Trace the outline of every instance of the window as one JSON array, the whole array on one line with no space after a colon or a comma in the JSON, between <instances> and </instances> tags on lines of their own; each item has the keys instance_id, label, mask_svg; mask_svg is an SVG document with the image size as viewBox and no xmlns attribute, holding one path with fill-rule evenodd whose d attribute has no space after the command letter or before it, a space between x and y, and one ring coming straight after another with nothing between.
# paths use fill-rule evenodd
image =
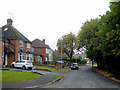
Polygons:
<instances>
[{"instance_id":1,"label":"window","mask_svg":"<svg viewBox=\"0 0 120 90\"><path fill-rule=\"evenodd\" d=\"M16 61L15 63L20 63L20 61Z\"/></svg>"},{"instance_id":2,"label":"window","mask_svg":"<svg viewBox=\"0 0 120 90\"><path fill-rule=\"evenodd\" d=\"M41 60L40 59L40 56L37 56L37 61Z\"/></svg>"},{"instance_id":3,"label":"window","mask_svg":"<svg viewBox=\"0 0 120 90\"><path fill-rule=\"evenodd\" d=\"M34 55L30 54L30 60L33 61L33 56Z\"/></svg>"},{"instance_id":4,"label":"window","mask_svg":"<svg viewBox=\"0 0 120 90\"><path fill-rule=\"evenodd\" d=\"M20 53L18 55L18 60L23 60L23 55L24 54Z\"/></svg>"},{"instance_id":5,"label":"window","mask_svg":"<svg viewBox=\"0 0 120 90\"><path fill-rule=\"evenodd\" d=\"M26 54L24 52L23 55L23 60L27 59L25 58Z\"/></svg>"},{"instance_id":6,"label":"window","mask_svg":"<svg viewBox=\"0 0 120 90\"><path fill-rule=\"evenodd\" d=\"M30 48L30 43L27 43L27 48Z\"/></svg>"},{"instance_id":7,"label":"window","mask_svg":"<svg viewBox=\"0 0 120 90\"><path fill-rule=\"evenodd\" d=\"M28 57L26 57L28 61L29 59L29 54L25 55Z\"/></svg>"},{"instance_id":8,"label":"window","mask_svg":"<svg viewBox=\"0 0 120 90\"><path fill-rule=\"evenodd\" d=\"M19 46L22 47L23 47L23 41L21 39L19 42Z\"/></svg>"},{"instance_id":9,"label":"window","mask_svg":"<svg viewBox=\"0 0 120 90\"><path fill-rule=\"evenodd\" d=\"M34 48L32 46L32 51L34 51Z\"/></svg>"},{"instance_id":10,"label":"window","mask_svg":"<svg viewBox=\"0 0 120 90\"><path fill-rule=\"evenodd\" d=\"M46 48L46 54L49 54L49 49Z\"/></svg>"},{"instance_id":11,"label":"window","mask_svg":"<svg viewBox=\"0 0 120 90\"><path fill-rule=\"evenodd\" d=\"M2 52L2 57L4 57L4 52Z\"/></svg>"}]
</instances>

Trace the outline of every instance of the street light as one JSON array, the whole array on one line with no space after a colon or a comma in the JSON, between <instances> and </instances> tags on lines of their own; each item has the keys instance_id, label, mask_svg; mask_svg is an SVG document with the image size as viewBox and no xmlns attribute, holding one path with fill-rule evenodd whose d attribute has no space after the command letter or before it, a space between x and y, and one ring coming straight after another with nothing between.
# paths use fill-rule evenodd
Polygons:
<instances>
[{"instance_id":1,"label":"street light","mask_svg":"<svg viewBox=\"0 0 120 90\"><path fill-rule=\"evenodd\" d=\"M61 39L61 73L62 71L62 37Z\"/></svg>"}]
</instances>

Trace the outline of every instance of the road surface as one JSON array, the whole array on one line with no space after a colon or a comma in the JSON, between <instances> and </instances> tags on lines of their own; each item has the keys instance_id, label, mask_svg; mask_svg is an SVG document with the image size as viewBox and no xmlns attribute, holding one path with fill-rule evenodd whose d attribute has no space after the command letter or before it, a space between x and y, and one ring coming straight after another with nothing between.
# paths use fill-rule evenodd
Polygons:
<instances>
[{"instance_id":1,"label":"road surface","mask_svg":"<svg viewBox=\"0 0 120 90\"><path fill-rule=\"evenodd\" d=\"M111 80L110 80L102 75L98 73L93 70L88 66L81 66L79 70L71 70L71 72L66 75L62 80L52 85L49 85L41 88L119 88L120 86L120 84L117 83Z\"/></svg>"}]
</instances>

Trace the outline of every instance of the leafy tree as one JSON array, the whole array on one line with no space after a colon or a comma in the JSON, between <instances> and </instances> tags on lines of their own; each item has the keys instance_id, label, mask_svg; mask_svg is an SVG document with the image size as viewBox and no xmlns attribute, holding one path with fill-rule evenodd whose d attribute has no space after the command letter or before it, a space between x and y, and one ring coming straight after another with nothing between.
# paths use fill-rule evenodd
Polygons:
<instances>
[{"instance_id":1,"label":"leafy tree","mask_svg":"<svg viewBox=\"0 0 120 90\"><path fill-rule=\"evenodd\" d=\"M95 19L89 20L91 21L86 21L81 28L81 30L78 35L78 51L81 47L86 46L86 52L88 57L92 60L96 61L99 67L100 68L108 70L109 72L113 72L118 74L120 75L119 69L120 67L120 42L119 44L120 38L120 2L111 2L110 5L110 11L107 11L105 15L101 16L101 18L99 20Z\"/></svg>"},{"instance_id":2,"label":"leafy tree","mask_svg":"<svg viewBox=\"0 0 120 90\"><path fill-rule=\"evenodd\" d=\"M53 58L52 64L55 65L56 59L56 57L54 53L52 54Z\"/></svg>"},{"instance_id":3,"label":"leafy tree","mask_svg":"<svg viewBox=\"0 0 120 90\"><path fill-rule=\"evenodd\" d=\"M120 68L118 63L120 63L120 49L119 51L120 45L119 43L120 39L120 16L119 12L120 14L120 2L111 2L110 7L110 11L108 11L107 10L106 15L103 15L100 20L99 22L98 29L99 27L99 32L98 32L100 39L100 41L102 45L99 45L99 49L101 49L102 57L103 55L103 60L105 64L105 68L109 71L112 72L117 71L118 73L119 69L118 71L118 67Z\"/></svg>"},{"instance_id":4,"label":"leafy tree","mask_svg":"<svg viewBox=\"0 0 120 90\"><path fill-rule=\"evenodd\" d=\"M58 39L57 45L59 53L60 51L61 53L61 44L62 46L62 53L66 53L67 55L70 59L70 62L74 53L74 51L76 48L76 43L75 45L76 41L76 38L74 34L70 32L68 35L66 35L62 36L62 39Z\"/></svg>"},{"instance_id":5,"label":"leafy tree","mask_svg":"<svg viewBox=\"0 0 120 90\"><path fill-rule=\"evenodd\" d=\"M99 41L98 33L97 35L98 29L98 21L100 20L96 19L91 19L90 21L86 21L81 28L81 31L79 32L77 38L78 36L78 42L77 47L78 45L78 50L84 46L86 47L87 51L86 50L87 56L87 57L91 59L93 62L93 60L97 60L97 58L100 59L96 56L99 56L96 54L99 54L95 52L97 52L96 46L97 47L99 43L98 39Z\"/></svg>"}]
</instances>

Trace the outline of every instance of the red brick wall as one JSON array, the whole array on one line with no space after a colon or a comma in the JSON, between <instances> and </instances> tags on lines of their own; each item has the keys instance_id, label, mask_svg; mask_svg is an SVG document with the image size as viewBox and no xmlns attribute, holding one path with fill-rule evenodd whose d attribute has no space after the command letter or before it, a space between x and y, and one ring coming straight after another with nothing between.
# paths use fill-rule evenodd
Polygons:
<instances>
[{"instance_id":1,"label":"red brick wall","mask_svg":"<svg viewBox=\"0 0 120 90\"><path fill-rule=\"evenodd\" d=\"M10 54L8 54L8 59L7 62L8 60L7 64L10 65L13 61L14 63L14 53Z\"/></svg>"},{"instance_id":2,"label":"red brick wall","mask_svg":"<svg viewBox=\"0 0 120 90\"><path fill-rule=\"evenodd\" d=\"M0 41L0 68L2 66L3 62L2 51L4 50L2 41Z\"/></svg>"},{"instance_id":3,"label":"red brick wall","mask_svg":"<svg viewBox=\"0 0 120 90\"><path fill-rule=\"evenodd\" d=\"M23 47L19 47L19 40L10 40L11 43L15 45L15 60L14 59L14 54L12 53L13 54L8 54L8 64L9 66L12 62L18 60L18 53L20 48L24 50L22 51L27 51L25 52L30 51L31 53L32 49L32 45L30 45L30 48L27 48L27 43L23 42ZM7 45L12 48L14 51L14 46L10 44Z\"/></svg>"},{"instance_id":4,"label":"red brick wall","mask_svg":"<svg viewBox=\"0 0 120 90\"><path fill-rule=\"evenodd\" d=\"M15 45L15 57L15 61L18 60L18 56L19 46L19 40L10 40L11 43ZM12 56L11 54L11 58L13 58L14 57L14 53ZM14 46L11 47L14 51L14 48L12 48ZM9 43L9 45L10 45L10 44ZM9 61L9 58L8 59Z\"/></svg>"},{"instance_id":5,"label":"red brick wall","mask_svg":"<svg viewBox=\"0 0 120 90\"><path fill-rule=\"evenodd\" d=\"M34 50L37 54L41 54L43 56L42 60L45 61L46 61L46 57L47 57L49 61L49 56L50 55L46 54L46 48L34 48Z\"/></svg>"}]
</instances>

